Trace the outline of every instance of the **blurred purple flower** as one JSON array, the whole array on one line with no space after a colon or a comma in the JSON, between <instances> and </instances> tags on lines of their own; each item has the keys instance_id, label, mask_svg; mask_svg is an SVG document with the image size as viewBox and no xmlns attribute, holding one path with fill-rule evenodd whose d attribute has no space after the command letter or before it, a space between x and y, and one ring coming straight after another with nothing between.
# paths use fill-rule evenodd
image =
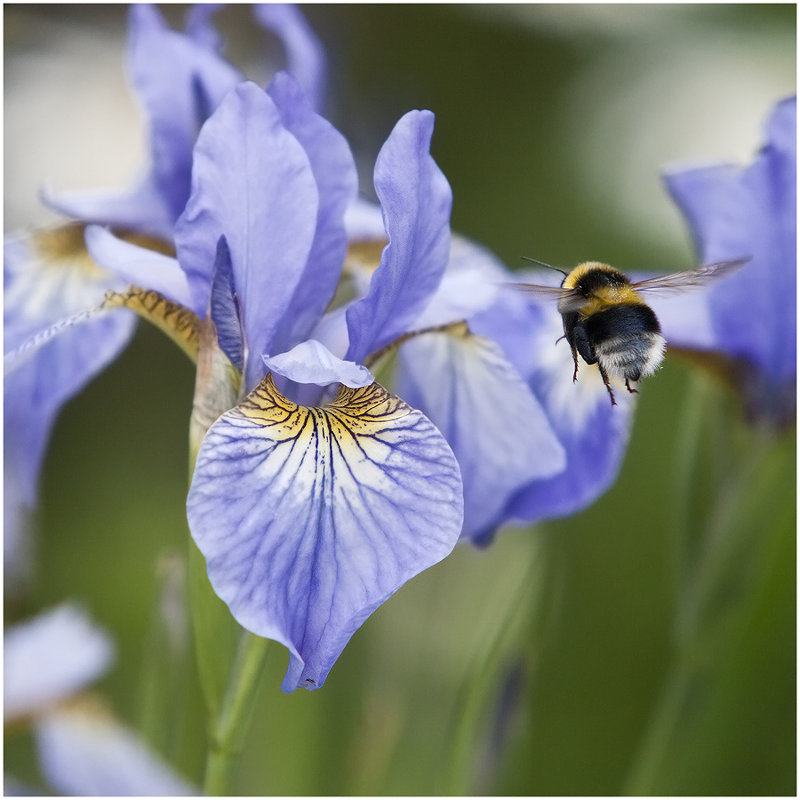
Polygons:
<instances>
[{"instance_id":1,"label":"blurred purple flower","mask_svg":"<svg viewBox=\"0 0 800 800\"><path fill-rule=\"evenodd\" d=\"M171 30L155 6L135 4L129 11L128 64L132 81L148 120L151 159L143 180L132 190L118 194L104 192L75 195L46 192L43 199L54 209L81 222L59 228L6 237L4 244L4 324L6 353L54 323L101 301L106 290L125 290L129 282L98 267L86 254L82 223L103 223L163 241L166 249L172 248L174 225L189 199L192 152L200 127L224 97L243 77L219 55L219 38L208 20L218 7L210 5L190 8L186 34ZM5 469L4 541L5 571L9 588L26 570L23 541L26 514L35 504L40 469L53 424L62 406L123 351L133 333L135 318L126 312L72 327L7 376L4 389ZM255 9L258 20L281 38L288 59L319 103L326 61L319 43L295 6L276 5Z\"/></svg>"},{"instance_id":2,"label":"blurred purple flower","mask_svg":"<svg viewBox=\"0 0 800 800\"><path fill-rule=\"evenodd\" d=\"M690 308L688 304L665 300L654 303L669 346L686 350L710 352L726 357L728 374L741 394L747 416L786 423L794 419L796 397L796 97L778 103L766 125L766 142L753 163L746 167L723 164L667 173L666 185L688 221L701 261L709 263L749 256L751 261L737 273L705 291Z\"/></svg>"}]
</instances>

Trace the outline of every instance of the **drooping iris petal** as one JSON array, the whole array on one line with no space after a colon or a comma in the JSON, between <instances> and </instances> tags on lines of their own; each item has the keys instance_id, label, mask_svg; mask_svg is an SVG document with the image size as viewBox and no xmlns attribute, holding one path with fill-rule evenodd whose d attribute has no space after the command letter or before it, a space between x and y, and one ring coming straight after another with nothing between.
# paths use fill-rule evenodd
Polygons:
<instances>
[{"instance_id":1,"label":"drooping iris petal","mask_svg":"<svg viewBox=\"0 0 800 800\"><path fill-rule=\"evenodd\" d=\"M56 709L37 721L35 728L37 746L42 771L51 786L64 795L83 796L195 796L199 791L176 773L132 732L113 719L108 713L87 701Z\"/></svg>"},{"instance_id":2,"label":"drooping iris petal","mask_svg":"<svg viewBox=\"0 0 800 800\"><path fill-rule=\"evenodd\" d=\"M6 375L4 383L4 519L12 526L22 521L24 508L30 509L35 504L41 464L52 427L63 404L77 393L124 348L132 335L135 321L131 314L120 312L67 329ZM83 244L83 230L78 226L68 226L25 237L8 237L4 244L4 349L8 354L58 320L66 318L102 301L107 290L123 288L118 278L103 271L91 261ZM7 526L4 537L6 574L13 580L13 572L23 566L17 562L21 531Z\"/></svg>"},{"instance_id":3,"label":"drooping iris petal","mask_svg":"<svg viewBox=\"0 0 800 800\"><path fill-rule=\"evenodd\" d=\"M144 287L157 292L168 299L191 308L192 296L186 274L181 270L177 260L152 250L117 238L109 231L97 225L88 225L85 232L85 240L87 249L93 260L113 274L117 275L124 284ZM204 313L205 309L195 309L195 313Z\"/></svg>"},{"instance_id":4,"label":"drooping iris petal","mask_svg":"<svg viewBox=\"0 0 800 800\"><path fill-rule=\"evenodd\" d=\"M794 413L796 362L796 98L779 103L767 124L767 142L752 164L745 168L723 165L679 171L665 177L668 188L689 222L701 260L708 263L749 256L750 260L742 269L708 289L706 295L717 350L734 357L745 359L753 369L746 377L747 385L742 386L748 408L754 415L784 417ZM669 343L689 349L695 348L691 326L666 318L663 326Z\"/></svg>"},{"instance_id":5,"label":"drooping iris petal","mask_svg":"<svg viewBox=\"0 0 800 800\"><path fill-rule=\"evenodd\" d=\"M207 302L218 240L224 235L228 243L247 346L251 354L271 352L271 342L303 274L315 238L319 195L309 159L300 143L283 125L280 112L270 97L253 83L242 83L230 93L200 133L195 151L192 198L176 226L176 242L179 261L197 295L196 303ZM246 383L251 387L263 376L263 364L257 356L247 364Z\"/></svg>"},{"instance_id":6,"label":"drooping iris petal","mask_svg":"<svg viewBox=\"0 0 800 800\"><path fill-rule=\"evenodd\" d=\"M289 693L299 686L318 689L353 633L368 616L408 579L447 556L458 539L464 513L458 465L443 437L424 416L374 383L364 389L342 389L334 402L325 408L301 408L277 393L269 375L240 406L223 415L209 430L200 449L187 507L191 532L206 561L211 584L239 622L254 633L281 642L290 650L290 661L282 688Z\"/></svg>"},{"instance_id":7,"label":"drooping iris petal","mask_svg":"<svg viewBox=\"0 0 800 800\"><path fill-rule=\"evenodd\" d=\"M400 351L400 373L397 379L398 393L413 406L420 409L440 430L452 448L461 468L465 502L463 537L478 538L504 521L503 516L511 496L528 482L550 478L564 470L566 463L564 451L537 400L494 342L464 332L422 335L405 342Z\"/></svg>"},{"instance_id":8,"label":"drooping iris petal","mask_svg":"<svg viewBox=\"0 0 800 800\"><path fill-rule=\"evenodd\" d=\"M380 349L408 330L438 286L447 263L450 245L449 223L452 198L450 187L429 152L434 120L430 111L414 111L402 116L379 153L375 169L375 188L383 210L388 240L379 265L373 274L367 295L350 306L347 313L350 344L346 358L361 362L369 353Z\"/></svg>"},{"instance_id":9,"label":"drooping iris petal","mask_svg":"<svg viewBox=\"0 0 800 800\"><path fill-rule=\"evenodd\" d=\"M8 721L23 716L34 714L80 691L107 671L114 656L114 647L105 632L93 624L80 608L71 604L63 604L29 621L9 628L4 635L4 718Z\"/></svg>"},{"instance_id":10,"label":"drooping iris petal","mask_svg":"<svg viewBox=\"0 0 800 800\"><path fill-rule=\"evenodd\" d=\"M577 382L573 382L573 362L569 347L563 338L561 317L553 306L537 303L525 295L505 289L494 305L471 320L470 327L476 332L492 338L500 344L509 360L524 378L544 410L550 425L566 453L566 466L563 471L547 479L533 481L519 489L507 505L506 516L528 521L568 515L586 507L610 487L619 471L629 436L634 400L622 384L614 387L617 404L613 406L596 366L580 363ZM547 282L540 274L526 276L517 272L514 279L536 283Z\"/></svg>"},{"instance_id":11,"label":"drooping iris petal","mask_svg":"<svg viewBox=\"0 0 800 800\"><path fill-rule=\"evenodd\" d=\"M364 366L336 358L321 342L311 339L297 345L289 351L272 357L264 356L264 361L272 372L276 372L284 377L301 384L313 384L317 386L327 386L333 383L340 383L351 388L362 388L372 383L374 379L369 370Z\"/></svg>"},{"instance_id":12,"label":"drooping iris petal","mask_svg":"<svg viewBox=\"0 0 800 800\"><path fill-rule=\"evenodd\" d=\"M294 293L288 302L271 342L272 352L279 352L306 338L335 293L348 244L344 221L345 211L356 195L357 187L356 167L346 140L327 120L315 113L292 76L284 72L275 75L267 91L279 109L283 124L301 143L309 159L319 193L319 205L315 235L303 274L297 283Z\"/></svg>"},{"instance_id":13,"label":"drooping iris petal","mask_svg":"<svg viewBox=\"0 0 800 800\"><path fill-rule=\"evenodd\" d=\"M297 6L290 4L268 3L254 5L254 14L259 22L279 36L286 51L287 64L286 70L296 78L314 110L321 111L324 103L326 84L326 58L324 49Z\"/></svg>"}]
</instances>

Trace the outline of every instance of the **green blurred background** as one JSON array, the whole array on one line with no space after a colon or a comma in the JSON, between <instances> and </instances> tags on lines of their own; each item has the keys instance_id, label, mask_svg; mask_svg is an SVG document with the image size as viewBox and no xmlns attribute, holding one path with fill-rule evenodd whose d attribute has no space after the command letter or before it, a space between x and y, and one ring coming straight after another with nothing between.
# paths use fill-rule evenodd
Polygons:
<instances>
[{"instance_id":1,"label":"green blurred background","mask_svg":"<svg viewBox=\"0 0 800 800\"><path fill-rule=\"evenodd\" d=\"M670 359L641 391L632 439L618 482L597 504L572 518L501 532L486 551L465 546L399 591L353 638L321 691L280 694L286 651L274 645L234 789L240 794L324 794L415 795L795 794L795 430L778 434L747 428L726 391L685 363ZM660 170L669 165L752 159L771 105L796 89L795 5L493 5L316 5L303 7L330 57L329 116L350 139L368 195L375 153L398 117L413 107L436 112L433 152L454 190L453 229L488 246L513 268L523 254L564 266L595 258L629 269L683 268L694 261L687 230L660 184ZM32 580L27 594L5 600L6 624L71 597L81 600L119 644L118 664L101 684L116 712L195 782L201 780L204 754L202 703L180 604L187 544L184 510L193 368L181 354L156 332L141 324L131 348L62 412L45 465ZM142 122L123 70L124 6L5 6L5 229L54 220L36 201L43 181L63 189L126 187L145 157ZM246 6L225 8L218 18L232 60L263 84L281 56L273 41L256 27ZM5 771L38 785L29 736L7 735ZM167 6L166 17L178 25L183 7Z\"/></svg>"}]
</instances>

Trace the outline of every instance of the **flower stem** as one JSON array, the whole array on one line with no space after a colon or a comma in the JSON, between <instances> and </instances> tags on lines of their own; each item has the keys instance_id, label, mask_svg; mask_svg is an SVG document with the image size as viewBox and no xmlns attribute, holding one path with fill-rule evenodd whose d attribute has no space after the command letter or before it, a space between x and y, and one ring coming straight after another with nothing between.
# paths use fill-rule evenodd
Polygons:
<instances>
[{"instance_id":1,"label":"flower stem","mask_svg":"<svg viewBox=\"0 0 800 800\"><path fill-rule=\"evenodd\" d=\"M268 640L245 631L241 636L236 656L219 713L212 726L203 788L205 795L230 795L232 772L250 724L268 649Z\"/></svg>"}]
</instances>

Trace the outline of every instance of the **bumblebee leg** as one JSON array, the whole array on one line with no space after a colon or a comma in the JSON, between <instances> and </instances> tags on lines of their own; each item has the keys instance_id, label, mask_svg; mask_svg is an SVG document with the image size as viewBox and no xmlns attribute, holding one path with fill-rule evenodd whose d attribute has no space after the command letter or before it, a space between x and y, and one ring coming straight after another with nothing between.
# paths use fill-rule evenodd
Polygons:
<instances>
[{"instance_id":1,"label":"bumblebee leg","mask_svg":"<svg viewBox=\"0 0 800 800\"><path fill-rule=\"evenodd\" d=\"M578 371L578 355L577 350L574 346L571 348L574 364L573 383L577 381Z\"/></svg>"},{"instance_id":2,"label":"bumblebee leg","mask_svg":"<svg viewBox=\"0 0 800 800\"><path fill-rule=\"evenodd\" d=\"M601 363L598 363L598 367L600 371L601 376L609 394L611 401L611 405L616 405L616 402L613 391L611 387L608 375L605 369Z\"/></svg>"},{"instance_id":3,"label":"bumblebee leg","mask_svg":"<svg viewBox=\"0 0 800 800\"><path fill-rule=\"evenodd\" d=\"M629 381L630 379L626 377L625 382L626 387L629 393L638 393L638 389L634 388L631 387Z\"/></svg>"}]
</instances>

